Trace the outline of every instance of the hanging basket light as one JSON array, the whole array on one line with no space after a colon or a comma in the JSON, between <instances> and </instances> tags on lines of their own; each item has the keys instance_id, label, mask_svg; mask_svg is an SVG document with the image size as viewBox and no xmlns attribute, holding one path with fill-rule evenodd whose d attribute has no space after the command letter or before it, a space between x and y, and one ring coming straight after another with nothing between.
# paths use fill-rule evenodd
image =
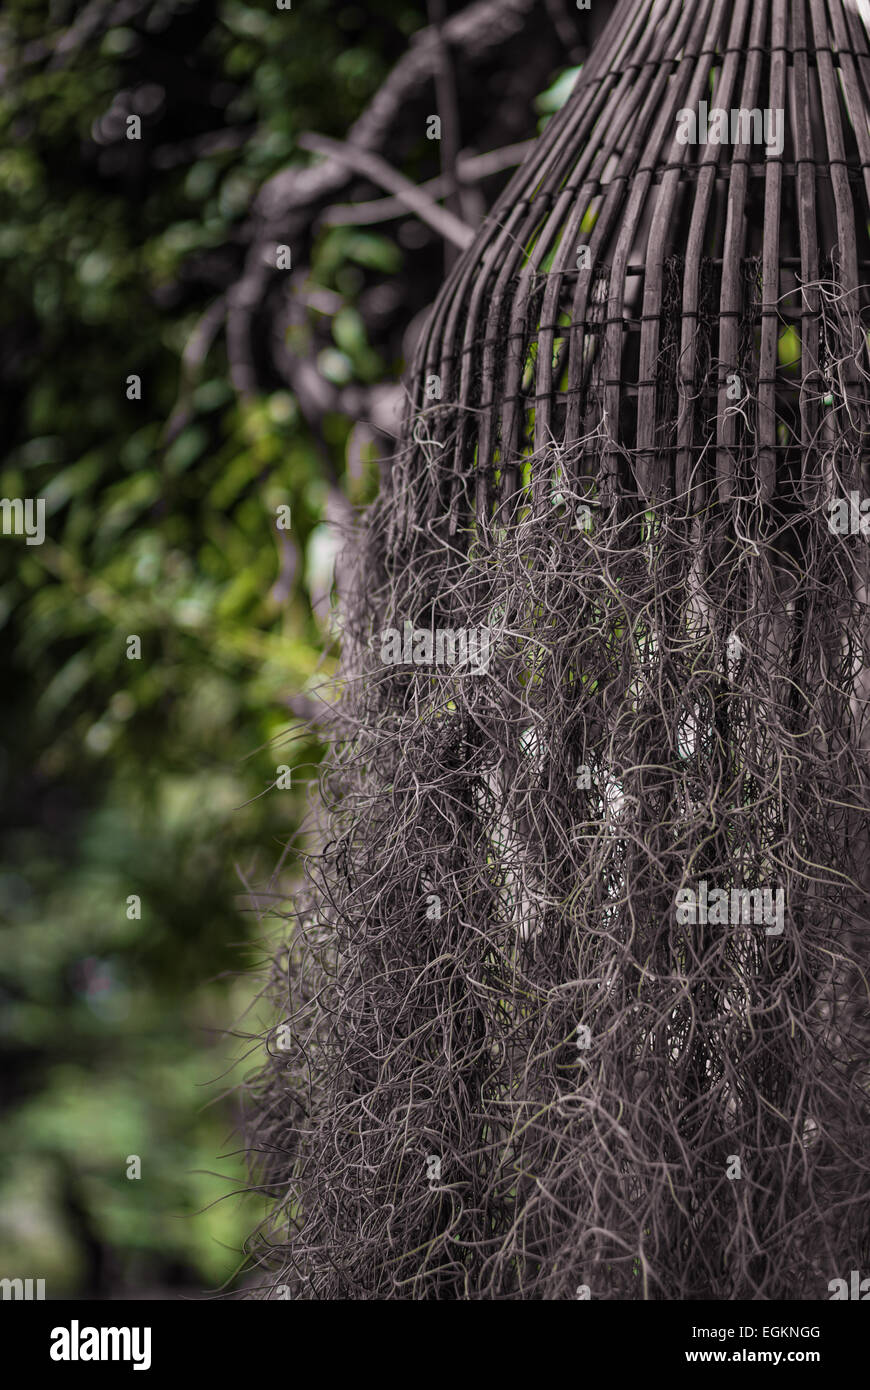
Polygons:
<instances>
[{"instance_id":1,"label":"hanging basket light","mask_svg":"<svg viewBox=\"0 0 870 1390\"><path fill-rule=\"evenodd\" d=\"M262 1073L254 1139L271 1205L268 1278L303 1297L494 1299L818 1299L870 1261L868 1004L870 688L867 300L870 287L870 21L865 0L621 0L572 92L447 278L419 343L401 440L360 539L345 625L340 742L322 780L332 834L277 972L287 1041Z\"/></svg>"}]
</instances>

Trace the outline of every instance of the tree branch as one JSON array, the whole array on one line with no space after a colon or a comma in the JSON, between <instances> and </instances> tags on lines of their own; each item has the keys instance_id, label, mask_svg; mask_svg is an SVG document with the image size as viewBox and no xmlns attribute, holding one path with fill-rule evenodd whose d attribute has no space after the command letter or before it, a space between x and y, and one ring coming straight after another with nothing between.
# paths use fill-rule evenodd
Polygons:
<instances>
[{"instance_id":1,"label":"tree branch","mask_svg":"<svg viewBox=\"0 0 870 1390\"><path fill-rule=\"evenodd\" d=\"M334 204L326 208L317 224L325 226L382 223L408 214L407 205L399 199L393 197L352 204ZM460 156L455 170L460 184L472 184L522 163L532 146L532 141L523 141L484 154ZM448 179L443 175L417 186L419 190L434 200L441 197L448 191Z\"/></svg>"},{"instance_id":2,"label":"tree branch","mask_svg":"<svg viewBox=\"0 0 870 1390\"><path fill-rule=\"evenodd\" d=\"M340 161L361 173L394 195L444 238L464 250L474 238L474 230L449 211L441 207L418 186L392 168L384 159L372 152L313 133L299 135L297 143L300 147Z\"/></svg>"}]
</instances>

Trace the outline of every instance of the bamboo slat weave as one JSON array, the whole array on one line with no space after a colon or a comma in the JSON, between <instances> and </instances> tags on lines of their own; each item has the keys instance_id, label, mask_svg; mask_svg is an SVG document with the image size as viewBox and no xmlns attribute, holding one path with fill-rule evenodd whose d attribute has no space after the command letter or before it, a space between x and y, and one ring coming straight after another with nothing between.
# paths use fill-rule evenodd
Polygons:
<instances>
[{"instance_id":1,"label":"bamboo slat weave","mask_svg":"<svg viewBox=\"0 0 870 1390\"><path fill-rule=\"evenodd\" d=\"M546 472L554 450L565 452L575 477L593 480L605 496L688 497L691 489L726 500L737 487L750 488L759 503L794 496L797 476L813 477L820 435L838 431L843 401L824 403L831 374L837 371L849 390L850 426L866 427L865 371L852 360L836 362L819 329L819 287L828 287L854 326L866 305L870 272L870 128L870 63L866 6L854 0L629 1L618 5L568 104L550 123L444 288L418 350L412 408L426 411L427 435L445 446L442 506L454 535L472 492L482 522L513 492L523 459L534 458L537 501L547 496ZM729 113L727 143L680 143L678 112L702 110ZM731 143L731 112L769 112L778 124L770 141L761 140L757 118L737 124ZM440 378L441 402L426 400L425 381ZM578 268L580 246L588 246L589 268ZM858 327L853 353L867 356Z\"/></svg>"}]
</instances>

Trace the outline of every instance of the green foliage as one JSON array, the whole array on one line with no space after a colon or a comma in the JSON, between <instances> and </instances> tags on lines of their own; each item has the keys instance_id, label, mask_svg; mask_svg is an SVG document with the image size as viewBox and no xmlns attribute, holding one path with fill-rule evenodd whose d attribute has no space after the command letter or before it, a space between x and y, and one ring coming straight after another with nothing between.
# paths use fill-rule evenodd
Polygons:
<instances>
[{"instance_id":1,"label":"green foliage","mask_svg":"<svg viewBox=\"0 0 870 1390\"><path fill-rule=\"evenodd\" d=\"M537 97L535 103L536 110L540 113L540 119L538 123L538 131L542 130L554 114L565 105L573 90L582 69L581 65L566 69L560 72L549 88Z\"/></svg>"},{"instance_id":2,"label":"green foliage","mask_svg":"<svg viewBox=\"0 0 870 1390\"><path fill-rule=\"evenodd\" d=\"M274 789L277 765L316 765L320 750L291 715L286 701L330 673L329 631L312 614L310 582L324 579L324 469L322 455L283 388L239 405L220 339L190 380L180 357L199 318L241 266L240 231L262 182L296 158L295 136L309 128L343 136L423 18L404 3L387 3L375 28L363 8L309 0L303 15L235 1L143 4L129 21L51 58L74 16L65 12L46 27L45 7L11 0L0 19L5 79L0 105L0 322L5 343L0 382L6 429L0 495L46 498L46 542L36 547L10 536L0 540L0 659L4 706L4 839L0 865L0 1049L7 1074L0 1145L0 1263L48 1278L50 1295L220 1283L234 1276L241 1239L257 1217L230 1194L242 1176L231 1105L218 1098L238 1072L213 1085L241 1050L222 1030L248 1006L255 983L233 977L258 962L264 925L250 909L244 888L267 885L305 810L304 788ZM335 370L369 383L387 370L354 304L357 266L389 273L400 263L398 247L371 232L336 231L320 237L313 272L318 283L348 294L333 323ZM141 146L127 141L113 112L125 92L151 90ZM333 428L333 468L354 503L370 497L375 475L344 476L345 420ZM292 506L292 530L276 530L276 507ZM142 1156L142 1180L125 1177L127 1155ZM142 660L126 658L129 635L141 637ZM141 401L127 398L127 376L141 377ZM185 418L172 439L166 425L177 406ZM129 896L141 897L141 920L126 916ZM279 894L297 866L286 856ZM88 1249L105 1253L100 1275Z\"/></svg>"}]
</instances>

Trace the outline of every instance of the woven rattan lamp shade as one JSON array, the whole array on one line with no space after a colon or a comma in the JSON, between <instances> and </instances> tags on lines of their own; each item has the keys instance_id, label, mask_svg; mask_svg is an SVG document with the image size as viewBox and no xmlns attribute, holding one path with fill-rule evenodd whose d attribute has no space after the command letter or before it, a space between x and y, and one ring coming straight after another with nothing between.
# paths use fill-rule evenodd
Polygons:
<instances>
[{"instance_id":1,"label":"woven rattan lamp shade","mask_svg":"<svg viewBox=\"0 0 870 1390\"><path fill-rule=\"evenodd\" d=\"M647 497L686 496L691 484L727 499L738 486L759 501L792 495L795 472L813 473L820 434L839 428L834 401L822 406L834 368L850 399L850 424L863 422L863 374L850 358L865 351L860 331L835 346L824 338L819 295L855 312L867 303L870 166L868 13L859 0L668 3L619 3L568 105L546 130L535 153L511 184L439 300L420 353L419 376L439 375L445 397L477 411L452 444L457 477L475 469L479 515L512 487L511 461L530 447L537 453L558 442L594 468L605 497L638 491ZM607 421L593 448L578 447ZM710 118L717 110L727 114L727 131ZM508 468L493 481L498 459Z\"/></svg>"},{"instance_id":2,"label":"woven rattan lamp shade","mask_svg":"<svg viewBox=\"0 0 870 1390\"><path fill-rule=\"evenodd\" d=\"M419 343L402 434L366 523L346 607L342 742L323 780L334 833L313 874L314 913L298 921L279 978L297 1046L267 1073L258 1140L275 1197L271 1257L300 1296L400 1298L830 1298L830 1281L868 1267L868 584L865 488L870 70L866 5L848 0L624 0L616 9L572 94L448 277ZM694 130L728 132L727 143L683 141Z\"/></svg>"}]
</instances>

